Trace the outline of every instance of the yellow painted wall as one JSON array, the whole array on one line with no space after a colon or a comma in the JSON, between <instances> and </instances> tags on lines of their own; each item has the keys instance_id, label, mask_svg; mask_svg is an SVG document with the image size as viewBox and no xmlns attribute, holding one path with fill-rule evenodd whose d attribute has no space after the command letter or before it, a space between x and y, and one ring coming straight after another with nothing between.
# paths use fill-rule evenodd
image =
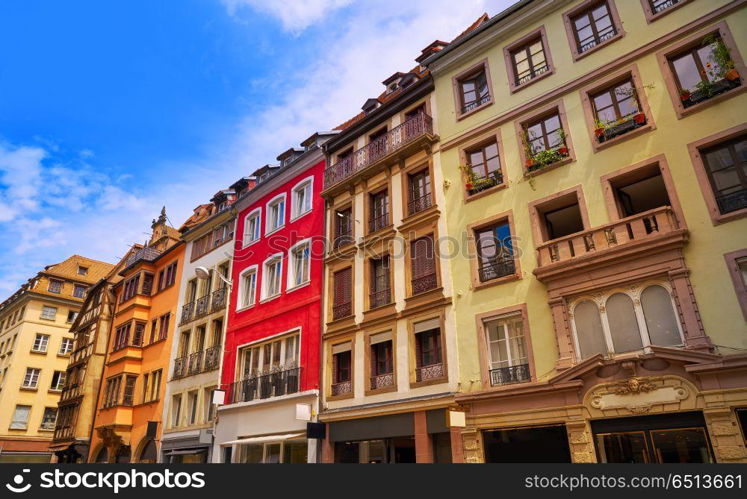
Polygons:
<instances>
[{"instance_id":1,"label":"yellow painted wall","mask_svg":"<svg viewBox=\"0 0 747 499\"><path fill-rule=\"evenodd\" d=\"M610 222L602 192L601 176L661 154L666 156L690 234L685 257L704 327L714 344L735 348L720 348L720 353L729 354L747 348L747 329L722 254L747 247L747 221L743 219L713 226L685 144L743 123L747 105L747 95L743 93L678 121L654 52L636 59L643 85L654 84L645 91L657 128L594 154L578 89L562 95L577 161L539 175L531 183L523 178L519 141L512 120L500 125L504 158L503 168L509 179L508 188L464 204L457 147L437 152L436 161L440 162L444 178L452 184L446 190L446 216L450 235L459 238L468 224L508 210L513 210L515 235L523 241L521 261L522 279L472 292L469 262L466 258L451 259L460 358L460 377L464 392L480 388L480 370L475 315L527 302L536 373L539 380L553 374L558 351L545 286L532 275L536 262L527 203L578 185L582 185L591 228ZM508 33L487 49L474 52L436 74L437 123L442 145L499 115L516 108L621 56L729 2L695 0L651 24L646 23L640 1L617 1L616 3L626 34L623 38L574 63L563 24L562 13L580 2L570 2L533 23L523 23L521 28ZM503 51L505 45L540 27L545 26L556 73L513 95L509 93ZM461 121L456 121L451 77L487 57L490 69L495 103ZM747 53L747 9L743 8L724 17L744 59Z\"/></svg>"}]
</instances>

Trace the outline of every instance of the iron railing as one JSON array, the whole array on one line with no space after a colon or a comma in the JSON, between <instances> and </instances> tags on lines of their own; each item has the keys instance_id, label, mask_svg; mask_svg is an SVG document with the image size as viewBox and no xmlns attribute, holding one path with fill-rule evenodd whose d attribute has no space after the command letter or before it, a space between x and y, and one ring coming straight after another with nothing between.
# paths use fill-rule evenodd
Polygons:
<instances>
[{"instance_id":1,"label":"iron railing","mask_svg":"<svg viewBox=\"0 0 747 499\"><path fill-rule=\"evenodd\" d=\"M185 324L189 322L194 318L195 302L193 301L186 304L182 307L180 324Z\"/></svg>"},{"instance_id":2,"label":"iron railing","mask_svg":"<svg viewBox=\"0 0 747 499\"><path fill-rule=\"evenodd\" d=\"M369 220L369 233L372 233L382 229L389 225L389 215L387 211L375 216L371 216Z\"/></svg>"},{"instance_id":3,"label":"iron railing","mask_svg":"<svg viewBox=\"0 0 747 499\"><path fill-rule=\"evenodd\" d=\"M436 272L426 275L413 278L411 282L412 290L412 294L414 295L418 294L434 289L438 287Z\"/></svg>"},{"instance_id":4,"label":"iron railing","mask_svg":"<svg viewBox=\"0 0 747 499\"><path fill-rule=\"evenodd\" d=\"M209 309L209 305L210 295L206 295L201 297L196 300L195 311L195 318L199 318L207 314Z\"/></svg>"},{"instance_id":5,"label":"iron railing","mask_svg":"<svg viewBox=\"0 0 747 499\"><path fill-rule=\"evenodd\" d=\"M343 382L333 383L331 386L331 396L338 396L350 394L352 393L352 380L342 381Z\"/></svg>"},{"instance_id":6,"label":"iron railing","mask_svg":"<svg viewBox=\"0 0 747 499\"><path fill-rule=\"evenodd\" d=\"M445 375L443 363L434 364L418 367L416 369L416 382L427 381L429 380L443 378Z\"/></svg>"},{"instance_id":7,"label":"iron railing","mask_svg":"<svg viewBox=\"0 0 747 499\"><path fill-rule=\"evenodd\" d=\"M716 196L716 200L720 213L725 214L742 209L747 208L747 189L741 189L741 190L727 194L723 194Z\"/></svg>"},{"instance_id":8,"label":"iron railing","mask_svg":"<svg viewBox=\"0 0 747 499\"><path fill-rule=\"evenodd\" d=\"M511 366L493 369L490 370L490 378L491 386L496 386L524 382L530 380L531 376L528 364L521 364L519 365Z\"/></svg>"},{"instance_id":9,"label":"iron railing","mask_svg":"<svg viewBox=\"0 0 747 499\"><path fill-rule=\"evenodd\" d=\"M181 357L175 358L174 362L173 379L177 379L181 378L185 376L187 371L187 362L188 356L183 356Z\"/></svg>"},{"instance_id":10,"label":"iron railing","mask_svg":"<svg viewBox=\"0 0 747 499\"><path fill-rule=\"evenodd\" d=\"M203 351L198 351L190 354L188 364L188 374L191 375L200 374L198 373L202 372Z\"/></svg>"},{"instance_id":11,"label":"iron railing","mask_svg":"<svg viewBox=\"0 0 747 499\"><path fill-rule=\"evenodd\" d=\"M326 189L345 180L359 172L371 166L405 146L424 136L433 134L432 118L424 113L419 113L406 121L352 154L327 168L324 175L324 188Z\"/></svg>"},{"instance_id":12,"label":"iron railing","mask_svg":"<svg viewBox=\"0 0 747 499\"><path fill-rule=\"evenodd\" d=\"M204 371L209 371L218 369L220 364L220 346L216 345L208 348L205 351L205 356L203 368Z\"/></svg>"},{"instance_id":13,"label":"iron railing","mask_svg":"<svg viewBox=\"0 0 747 499\"><path fill-rule=\"evenodd\" d=\"M286 369L248 377L242 380L232 383L229 387L229 399L231 404L250 401L260 399L266 399L294 393L298 392L300 388L300 367Z\"/></svg>"},{"instance_id":14,"label":"iron railing","mask_svg":"<svg viewBox=\"0 0 747 499\"><path fill-rule=\"evenodd\" d=\"M408 202L408 214L413 215L429 208L432 206L432 197L430 193L428 193L412 199Z\"/></svg>"},{"instance_id":15,"label":"iron railing","mask_svg":"<svg viewBox=\"0 0 747 499\"><path fill-rule=\"evenodd\" d=\"M212 292L211 303L210 309L211 313L216 312L225 308L227 300L227 287L222 287Z\"/></svg>"},{"instance_id":16,"label":"iron railing","mask_svg":"<svg viewBox=\"0 0 747 499\"><path fill-rule=\"evenodd\" d=\"M371 390L374 390L389 387L394 385L394 373L385 373L377 375L371 377Z\"/></svg>"},{"instance_id":17,"label":"iron railing","mask_svg":"<svg viewBox=\"0 0 747 499\"><path fill-rule=\"evenodd\" d=\"M510 254L502 254L489 259L480 260L479 277L481 282L484 282L506 276L515 274L516 273L514 256Z\"/></svg>"},{"instance_id":18,"label":"iron railing","mask_svg":"<svg viewBox=\"0 0 747 499\"><path fill-rule=\"evenodd\" d=\"M338 305L333 306L332 310L333 314L333 319L339 319L347 317L352 315L352 302L343 303Z\"/></svg>"},{"instance_id":19,"label":"iron railing","mask_svg":"<svg viewBox=\"0 0 747 499\"><path fill-rule=\"evenodd\" d=\"M369 305L371 309L383 306L391 303L391 289L383 289L383 290L371 292L369 296Z\"/></svg>"}]
</instances>

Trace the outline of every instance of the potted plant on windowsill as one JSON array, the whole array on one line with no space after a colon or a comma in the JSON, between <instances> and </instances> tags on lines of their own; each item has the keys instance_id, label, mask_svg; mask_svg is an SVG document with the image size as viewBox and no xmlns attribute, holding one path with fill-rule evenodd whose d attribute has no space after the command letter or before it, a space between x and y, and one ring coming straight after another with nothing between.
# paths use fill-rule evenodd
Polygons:
<instances>
[{"instance_id":1,"label":"potted plant on windowsill","mask_svg":"<svg viewBox=\"0 0 747 499\"><path fill-rule=\"evenodd\" d=\"M644 113L640 112L636 113L633 117L634 120L637 125L641 125L645 124L646 120L646 117Z\"/></svg>"},{"instance_id":2,"label":"potted plant on windowsill","mask_svg":"<svg viewBox=\"0 0 747 499\"><path fill-rule=\"evenodd\" d=\"M681 101L684 102L690 100L690 99L692 95L690 91L686 89L682 89L684 90L681 90L679 96Z\"/></svg>"},{"instance_id":3,"label":"potted plant on windowsill","mask_svg":"<svg viewBox=\"0 0 747 499\"><path fill-rule=\"evenodd\" d=\"M604 139L605 131L609 128L608 124L603 122L600 120L596 120L595 122L595 126L594 133L597 139L601 141Z\"/></svg>"}]
</instances>

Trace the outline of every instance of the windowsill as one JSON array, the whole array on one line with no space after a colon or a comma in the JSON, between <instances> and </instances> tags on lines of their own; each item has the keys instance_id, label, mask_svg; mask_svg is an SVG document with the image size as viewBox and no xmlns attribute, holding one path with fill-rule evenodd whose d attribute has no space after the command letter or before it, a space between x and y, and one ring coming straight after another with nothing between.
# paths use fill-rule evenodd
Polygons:
<instances>
[{"instance_id":1,"label":"windowsill","mask_svg":"<svg viewBox=\"0 0 747 499\"><path fill-rule=\"evenodd\" d=\"M246 243L243 243L242 241L242 249L248 248L249 247L255 244L261 240L261 237L258 238L253 240L252 240Z\"/></svg>"},{"instance_id":2,"label":"windowsill","mask_svg":"<svg viewBox=\"0 0 747 499\"><path fill-rule=\"evenodd\" d=\"M465 113L461 113L457 112L456 121L460 121L467 118L480 111L488 107L493 104L494 100L492 94L489 100L483 104Z\"/></svg>"},{"instance_id":3,"label":"windowsill","mask_svg":"<svg viewBox=\"0 0 747 499\"><path fill-rule=\"evenodd\" d=\"M510 83L510 93L513 94L518 92L530 86L535 83L544 79L550 76L555 73L555 68L551 67L550 69L539 75L519 85L513 84Z\"/></svg>"},{"instance_id":4,"label":"windowsill","mask_svg":"<svg viewBox=\"0 0 747 499\"><path fill-rule=\"evenodd\" d=\"M57 394L61 393L62 391L62 389L48 389L48 393Z\"/></svg>"},{"instance_id":5,"label":"windowsill","mask_svg":"<svg viewBox=\"0 0 747 499\"><path fill-rule=\"evenodd\" d=\"M52 433L54 432L54 428L48 429L50 428L45 428L39 427L37 431L39 432L43 432Z\"/></svg>"},{"instance_id":6,"label":"windowsill","mask_svg":"<svg viewBox=\"0 0 747 499\"><path fill-rule=\"evenodd\" d=\"M393 230L393 225L394 224L390 223L374 231L370 231L365 234L364 238L364 242L371 239L381 235L386 232Z\"/></svg>"},{"instance_id":7,"label":"windowsill","mask_svg":"<svg viewBox=\"0 0 747 499\"><path fill-rule=\"evenodd\" d=\"M598 152L630 139L634 138L651 131L655 129L655 127L650 121L647 123L640 127L618 136L600 143L599 143L597 138L592 131L592 139L594 152Z\"/></svg>"},{"instance_id":8,"label":"windowsill","mask_svg":"<svg viewBox=\"0 0 747 499\"><path fill-rule=\"evenodd\" d=\"M678 95L676 103L678 120L684 118L725 100L729 99L746 91L747 89L747 82L745 82L745 78L740 76L742 78L742 82L740 86L731 89L720 94L686 108L683 105Z\"/></svg>"},{"instance_id":9,"label":"windowsill","mask_svg":"<svg viewBox=\"0 0 747 499\"><path fill-rule=\"evenodd\" d=\"M278 293L269 297L264 298L259 301L259 304L264 304L274 300L282 296L282 293Z\"/></svg>"},{"instance_id":10,"label":"windowsill","mask_svg":"<svg viewBox=\"0 0 747 499\"><path fill-rule=\"evenodd\" d=\"M504 276L477 284L473 286L473 290L475 291L514 281L520 280L523 277L519 274L514 274Z\"/></svg>"},{"instance_id":11,"label":"windowsill","mask_svg":"<svg viewBox=\"0 0 747 499\"><path fill-rule=\"evenodd\" d=\"M469 194L465 187L465 202L470 202L483 197L488 196L494 193L502 190L508 187L507 181L502 183L494 186L474 194Z\"/></svg>"},{"instance_id":12,"label":"windowsill","mask_svg":"<svg viewBox=\"0 0 747 499\"><path fill-rule=\"evenodd\" d=\"M311 209L307 211L292 217L291 219L290 217L289 223L292 223L298 220L311 213L312 213L313 209L312 211Z\"/></svg>"},{"instance_id":13,"label":"windowsill","mask_svg":"<svg viewBox=\"0 0 747 499\"><path fill-rule=\"evenodd\" d=\"M38 319L43 320L53 322L57 319L55 318L51 318L41 317Z\"/></svg>"},{"instance_id":14,"label":"windowsill","mask_svg":"<svg viewBox=\"0 0 747 499\"><path fill-rule=\"evenodd\" d=\"M265 237L269 236L279 231L285 227L285 224L282 225L277 227L265 233Z\"/></svg>"},{"instance_id":15,"label":"windowsill","mask_svg":"<svg viewBox=\"0 0 747 499\"><path fill-rule=\"evenodd\" d=\"M9 427L9 431L22 431L24 432L28 430L28 427L21 428L17 428Z\"/></svg>"},{"instance_id":16,"label":"windowsill","mask_svg":"<svg viewBox=\"0 0 747 499\"><path fill-rule=\"evenodd\" d=\"M35 392L39 391L37 387L27 387L21 386L20 389L22 391Z\"/></svg>"},{"instance_id":17,"label":"windowsill","mask_svg":"<svg viewBox=\"0 0 747 499\"><path fill-rule=\"evenodd\" d=\"M713 224L718 225L736 220L747 217L747 208L742 208L742 209L731 212L724 214L717 213L712 215Z\"/></svg>"},{"instance_id":18,"label":"windowsill","mask_svg":"<svg viewBox=\"0 0 747 499\"><path fill-rule=\"evenodd\" d=\"M255 307L256 303L256 302L249 305L241 307L236 309L236 313L238 313L246 311Z\"/></svg>"},{"instance_id":19,"label":"windowsill","mask_svg":"<svg viewBox=\"0 0 747 499\"><path fill-rule=\"evenodd\" d=\"M448 383L448 379L447 375L442 377L421 381L410 381L410 388L414 388L438 384Z\"/></svg>"},{"instance_id":20,"label":"windowsill","mask_svg":"<svg viewBox=\"0 0 747 499\"><path fill-rule=\"evenodd\" d=\"M60 357L65 358L69 358L71 354L72 353L57 353L57 356Z\"/></svg>"},{"instance_id":21,"label":"windowsill","mask_svg":"<svg viewBox=\"0 0 747 499\"><path fill-rule=\"evenodd\" d=\"M614 36L597 44L597 45L583 52L579 53L577 47L573 51L573 57L574 63L585 57L597 51L622 38L625 34L623 30L616 28L618 31Z\"/></svg>"},{"instance_id":22,"label":"windowsill","mask_svg":"<svg viewBox=\"0 0 747 499\"><path fill-rule=\"evenodd\" d=\"M396 374L395 376L395 382L391 385L385 387L373 389L368 389L364 392L366 396L371 396L386 393L396 392L398 387L396 383Z\"/></svg>"},{"instance_id":23,"label":"windowsill","mask_svg":"<svg viewBox=\"0 0 747 499\"><path fill-rule=\"evenodd\" d=\"M48 352L47 351L31 350L30 351L31 354L42 355L47 355Z\"/></svg>"},{"instance_id":24,"label":"windowsill","mask_svg":"<svg viewBox=\"0 0 747 499\"><path fill-rule=\"evenodd\" d=\"M525 178L529 178L534 177L568 164L572 163L576 158L569 156L560 160L530 171L525 167L524 176Z\"/></svg>"},{"instance_id":25,"label":"windowsill","mask_svg":"<svg viewBox=\"0 0 747 499\"><path fill-rule=\"evenodd\" d=\"M151 342L146 345L139 347L136 346L135 348L146 348L166 341L168 337L167 335L166 337L157 339L152 342Z\"/></svg>"},{"instance_id":26,"label":"windowsill","mask_svg":"<svg viewBox=\"0 0 747 499\"><path fill-rule=\"evenodd\" d=\"M156 398L158 399L155 399L140 403L131 405L132 406L114 406L117 407L122 407L135 408L144 406L156 403L160 401L160 399Z\"/></svg>"},{"instance_id":27,"label":"windowsill","mask_svg":"<svg viewBox=\"0 0 747 499\"><path fill-rule=\"evenodd\" d=\"M348 393L340 395L328 395L326 398L327 401L336 401L341 400L350 399L354 398L354 393L353 386L350 393Z\"/></svg>"},{"instance_id":28,"label":"windowsill","mask_svg":"<svg viewBox=\"0 0 747 499\"><path fill-rule=\"evenodd\" d=\"M690 0L680 0L680 2L657 13L650 14L646 13L647 23L652 23L665 16L671 13L686 4L690 2Z\"/></svg>"},{"instance_id":29,"label":"windowsill","mask_svg":"<svg viewBox=\"0 0 747 499\"><path fill-rule=\"evenodd\" d=\"M286 294L289 293L302 289L309 286L312 282L309 280L297 285L292 287L288 287L286 290Z\"/></svg>"}]
</instances>

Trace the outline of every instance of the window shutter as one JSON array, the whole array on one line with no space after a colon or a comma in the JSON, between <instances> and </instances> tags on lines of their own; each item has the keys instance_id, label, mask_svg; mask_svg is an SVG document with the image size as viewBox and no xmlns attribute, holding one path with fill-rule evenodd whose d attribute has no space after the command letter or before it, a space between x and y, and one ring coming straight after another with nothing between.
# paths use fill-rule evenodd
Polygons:
<instances>
[{"instance_id":1,"label":"window shutter","mask_svg":"<svg viewBox=\"0 0 747 499\"><path fill-rule=\"evenodd\" d=\"M352 290L352 268L347 268L335 273L335 278L334 303L336 306L351 302Z\"/></svg>"},{"instance_id":2,"label":"window shutter","mask_svg":"<svg viewBox=\"0 0 747 499\"><path fill-rule=\"evenodd\" d=\"M433 240L432 235L428 235L411 242L411 256L412 278L415 279L431 275L435 273L435 260Z\"/></svg>"}]
</instances>

